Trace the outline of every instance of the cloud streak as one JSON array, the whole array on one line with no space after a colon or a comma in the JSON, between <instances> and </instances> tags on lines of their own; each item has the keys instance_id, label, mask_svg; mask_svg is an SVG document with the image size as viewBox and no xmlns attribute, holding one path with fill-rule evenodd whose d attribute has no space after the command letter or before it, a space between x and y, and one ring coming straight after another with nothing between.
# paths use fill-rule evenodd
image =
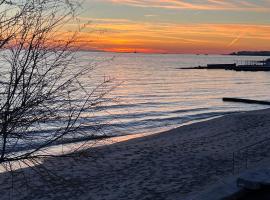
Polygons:
<instances>
[{"instance_id":1,"label":"cloud streak","mask_svg":"<svg viewBox=\"0 0 270 200\"><path fill-rule=\"evenodd\" d=\"M81 34L82 40L81 46L85 49L92 47L102 50L109 51L132 52L136 50L140 52L146 52L184 53L227 53L232 51L249 49L254 50L265 50L269 48L270 42L270 25L264 25L224 24L192 24L170 23L158 23L140 22L123 19L116 19L112 20L108 19L97 19L91 18L92 24L89 25L89 29L94 26L96 30L104 30L103 34L94 33L90 34L86 32Z\"/></svg>"},{"instance_id":2,"label":"cloud streak","mask_svg":"<svg viewBox=\"0 0 270 200\"><path fill-rule=\"evenodd\" d=\"M167 9L179 9L202 10L220 10L243 11L250 11L263 12L270 11L270 1L268 0L254 1L253 2L246 0L199 0L201 1L196 0L192 1L182 0L101 0L103 1L110 2L115 4L119 4L140 7L162 8Z\"/></svg>"}]
</instances>

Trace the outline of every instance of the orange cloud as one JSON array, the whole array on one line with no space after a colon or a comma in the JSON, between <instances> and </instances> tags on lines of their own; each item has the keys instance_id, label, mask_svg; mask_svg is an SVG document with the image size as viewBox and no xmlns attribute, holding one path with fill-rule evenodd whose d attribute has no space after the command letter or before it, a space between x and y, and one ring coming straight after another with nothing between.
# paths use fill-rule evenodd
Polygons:
<instances>
[{"instance_id":1,"label":"orange cloud","mask_svg":"<svg viewBox=\"0 0 270 200\"><path fill-rule=\"evenodd\" d=\"M131 52L135 51L150 53L148 52L157 53L226 53L237 50L269 50L270 42L270 26L264 25L252 25L230 24L192 24L160 23L137 22L126 20L92 19L95 29L101 31L97 32L91 32L92 25L85 27L90 30L80 33L80 42L78 43L82 49L89 49L93 48L108 51Z\"/></svg>"}]
</instances>

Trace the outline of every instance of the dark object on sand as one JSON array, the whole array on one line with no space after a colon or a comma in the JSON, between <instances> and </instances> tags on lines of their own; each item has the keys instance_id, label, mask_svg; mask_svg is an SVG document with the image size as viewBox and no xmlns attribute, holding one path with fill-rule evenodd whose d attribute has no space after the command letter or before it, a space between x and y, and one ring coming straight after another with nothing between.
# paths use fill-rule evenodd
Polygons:
<instances>
[{"instance_id":1,"label":"dark object on sand","mask_svg":"<svg viewBox=\"0 0 270 200\"><path fill-rule=\"evenodd\" d=\"M193 199L204 200L270 200L270 170L262 168L255 170L245 172L232 178L229 182L227 181L205 192Z\"/></svg>"},{"instance_id":2,"label":"dark object on sand","mask_svg":"<svg viewBox=\"0 0 270 200\"><path fill-rule=\"evenodd\" d=\"M237 187L242 188L241 195L237 198L232 198L230 199L239 200L269 200L270 198L270 173L268 169L264 169L262 170L254 171L241 176L237 179Z\"/></svg>"},{"instance_id":3,"label":"dark object on sand","mask_svg":"<svg viewBox=\"0 0 270 200\"><path fill-rule=\"evenodd\" d=\"M237 198L231 198L231 200L269 200L270 198L270 188L262 188L264 189L256 190L246 190L244 194L241 197Z\"/></svg>"},{"instance_id":4,"label":"dark object on sand","mask_svg":"<svg viewBox=\"0 0 270 200\"><path fill-rule=\"evenodd\" d=\"M265 101L253 100L249 99L235 98L225 98L227 97L223 98L223 101L228 102L235 102L242 103L255 104L266 105L270 105L270 102L269 101Z\"/></svg>"}]
</instances>

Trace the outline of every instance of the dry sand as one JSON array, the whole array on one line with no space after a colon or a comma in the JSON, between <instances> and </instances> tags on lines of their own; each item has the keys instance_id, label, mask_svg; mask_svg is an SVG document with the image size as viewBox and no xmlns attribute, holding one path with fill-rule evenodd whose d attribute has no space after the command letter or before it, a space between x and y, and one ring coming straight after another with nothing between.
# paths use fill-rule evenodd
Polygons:
<instances>
[{"instance_id":1,"label":"dry sand","mask_svg":"<svg viewBox=\"0 0 270 200\"><path fill-rule=\"evenodd\" d=\"M41 166L35 167L41 172L45 173L41 168L45 166L53 172L58 174L59 178L51 179L47 183L30 169L24 169L25 177L17 172L14 177L14 190L10 190L10 174L0 174L0 199L58 199L99 200L125 200L129 199L144 200L161 200L166 199L170 200L183 199L192 193L200 191L217 182L235 173L246 171L246 160L249 168L258 166L270 157L270 141L266 140L270 137L270 109L264 110L232 114L208 121L185 126L158 134L101 147L93 148L83 152L83 156L75 160L70 158L53 158L47 161ZM249 148L248 151L237 151L243 147L260 141L265 141ZM59 181L61 177L65 177L65 183ZM233 156L234 151L236 157L233 163Z\"/></svg>"}]
</instances>

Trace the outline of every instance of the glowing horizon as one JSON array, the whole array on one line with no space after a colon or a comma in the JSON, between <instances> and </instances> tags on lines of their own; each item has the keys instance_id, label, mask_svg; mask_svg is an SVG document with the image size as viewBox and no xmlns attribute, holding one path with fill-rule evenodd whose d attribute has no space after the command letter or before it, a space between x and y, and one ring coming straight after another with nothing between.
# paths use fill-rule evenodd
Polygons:
<instances>
[{"instance_id":1,"label":"glowing horizon","mask_svg":"<svg viewBox=\"0 0 270 200\"><path fill-rule=\"evenodd\" d=\"M213 54L211 53L223 54L236 51L249 50L259 51L260 50L270 50L270 18L268 17L270 13L270 0L253 1L249 0L230 0L226 1L222 0L204 0L200 1L194 0L188 1L174 0L88 0L85 3L85 10L80 17L81 23L91 22L81 34L79 45L82 50L95 50L100 51L123 52L162 53L194 53Z\"/></svg>"}]
</instances>

